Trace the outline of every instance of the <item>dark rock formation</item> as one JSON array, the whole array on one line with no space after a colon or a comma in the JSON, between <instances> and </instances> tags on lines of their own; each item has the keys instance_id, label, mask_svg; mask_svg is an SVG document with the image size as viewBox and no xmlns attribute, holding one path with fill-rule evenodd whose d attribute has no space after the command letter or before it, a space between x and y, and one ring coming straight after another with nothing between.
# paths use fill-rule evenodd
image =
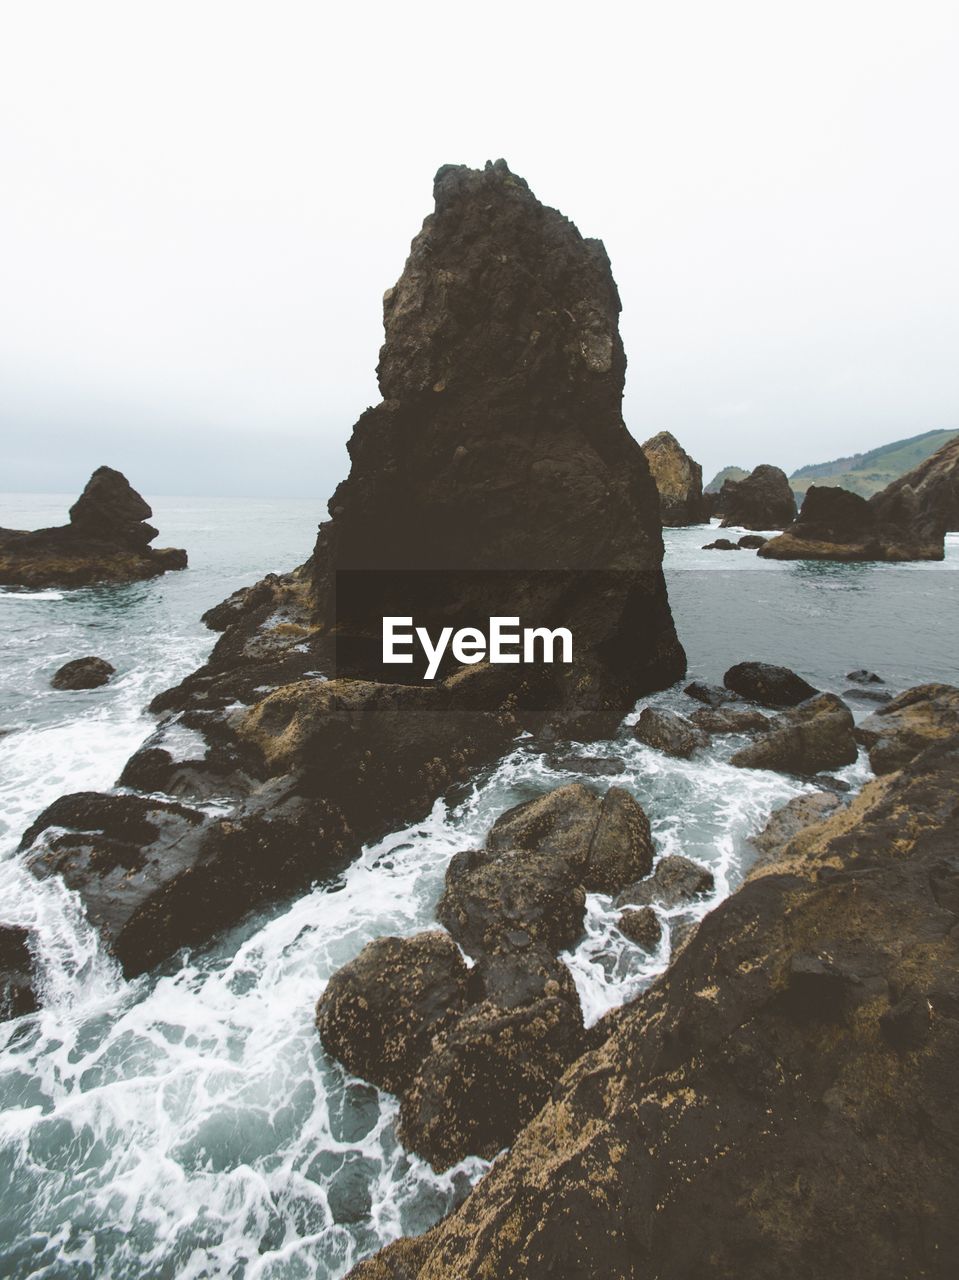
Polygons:
<instances>
[{"instance_id":1,"label":"dark rock formation","mask_svg":"<svg viewBox=\"0 0 959 1280\"><path fill-rule=\"evenodd\" d=\"M285 894L334 874L361 845L427 812L436 798L502 753L524 728L578 741L610 733L641 695L673 683L685 668L666 599L657 495L643 451L625 428L621 412L625 359L618 331L619 300L605 251L559 213L540 204L524 182L499 161L484 171L445 166L435 180L436 208L414 241L403 275L384 300L385 338L378 369L383 402L362 415L350 440L351 472L334 496L310 561L290 574L270 576L208 612L207 622L223 632L206 665L151 705L163 718L156 739L124 769L123 782L179 797L193 817L166 814L125 857L142 859L143 872L129 876L93 854L106 837L100 827L48 836L55 849L38 851L37 867L66 874L132 973L202 939L274 894ZM420 626L485 624L491 615L518 616L523 626L567 626L575 637L572 663L449 666L430 682L418 668L380 664L382 615L413 615ZM162 729L177 717L207 743L204 758L178 762L162 743ZM212 795L235 799L234 813L218 818L196 806ZM98 502L79 510L80 525L99 528ZM103 798L114 822L114 802L137 811L139 796ZM126 535L137 511L124 511Z\"/></svg>"},{"instance_id":2,"label":"dark rock formation","mask_svg":"<svg viewBox=\"0 0 959 1280\"><path fill-rule=\"evenodd\" d=\"M738 541L738 546L743 549L757 549L763 546L769 540L765 537L758 534L748 534L742 536Z\"/></svg>"},{"instance_id":3,"label":"dark rock formation","mask_svg":"<svg viewBox=\"0 0 959 1280\"><path fill-rule=\"evenodd\" d=\"M851 682L862 685L883 684L884 682L878 674L867 669L860 668L846 673L845 679Z\"/></svg>"},{"instance_id":4,"label":"dark rock formation","mask_svg":"<svg viewBox=\"0 0 959 1280\"><path fill-rule=\"evenodd\" d=\"M708 745L708 737L703 731L684 717L667 709L647 707L642 710L639 720L633 728L633 735L641 742L671 756L688 759L696 750Z\"/></svg>"},{"instance_id":5,"label":"dark rock formation","mask_svg":"<svg viewBox=\"0 0 959 1280\"><path fill-rule=\"evenodd\" d=\"M29 945L30 934L28 929L12 925L0 925L0 1020L17 1017L36 1011L37 1001L34 986L34 967Z\"/></svg>"},{"instance_id":6,"label":"dark rock formation","mask_svg":"<svg viewBox=\"0 0 959 1280\"><path fill-rule=\"evenodd\" d=\"M70 509L70 524L33 531L0 529L0 585L76 587L100 582L113 583L148 578L187 566L187 552L177 549L153 549L148 545L157 535L157 530L145 522L153 514L149 506L120 472L102 466L94 472L81 495Z\"/></svg>"},{"instance_id":7,"label":"dark rock formation","mask_svg":"<svg viewBox=\"0 0 959 1280\"><path fill-rule=\"evenodd\" d=\"M619 774L625 771L625 761L622 757L613 755L591 756L572 754L554 754L547 759L550 767L560 772L569 772L595 776L607 776Z\"/></svg>"},{"instance_id":8,"label":"dark rock formation","mask_svg":"<svg viewBox=\"0 0 959 1280\"><path fill-rule=\"evenodd\" d=\"M851 1275L860 1280L951 1280L959 1252L959 1147L959 1096L954 1085L959 1043L959 970L955 941L958 915L959 747L954 739L919 755L904 771L871 783L847 810L798 833L779 854L703 921L663 979L609 1023L607 1040L577 1061L556 1086L549 1101L459 1208L420 1240L401 1241L353 1270L350 1280L477 1280L484 1276L592 1280L633 1276L829 1280Z\"/></svg>"},{"instance_id":9,"label":"dark rock formation","mask_svg":"<svg viewBox=\"0 0 959 1280\"><path fill-rule=\"evenodd\" d=\"M951 738L959 732L959 687L943 684L929 684L912 688L894 699L862 721L856 731L857 738L867 748L871 765L875 773L881 775L904 767L928 746Z\"/></svg>"},{"instance_id":10,"label":"dark rock formation","mask_svg":"<svg viewBox=\"0 0 959 1280\"><path fill-rule=\"evenodd\" d=\"M703 500L701 466L688 455L673 435L664 431L648 439L642 446L659 494L661 519L664 526L677 527L703 523L708 518Z\"/></svg>"},{"instance_id":11,"label":"dark rock formation","mask_svg":"<svg viewBox=\"0 0 959 1280\"><path fill-rule=\"evenodd\" d=\"M712 542L704 545L702 549L711 549L727 551L738 551L744 549L737 543L725 538L718 538Z\"/></svg>"},{"instance_id":12,"label":"dark rock formation","mask_svg":"<svg viewBox=\"0 0 959 1280\"><path fill-rule=\"evenodd\" d=\"M619 929L625 936L647 951L655 951L661 941L662 927L658 916L652 907L647 906L637 909L630 908L623 911L616 922Z\"/></svg>"},{"instance_id":13,"label":"dark rock formation","mask_svg":"<svg viewBox=\"0 0 959 1280\"><path fill-rule=\"evenodd\" d=\"M801 775L809 775L855 763L858 754L852 713L842 700L830 693L822 693L784 712L773 721L768 732L732 756L731 763L738 767L775 770Z\"/></svg>"},{"instance_id":14,"label":"dark rock formation","mask_svg":"<svg viewBox=\"0 0 959 1280\"><path fill-rule=\"evenodd\" d=\"M762 831L752 836L750 840L763 861L772 861L799 832L812 825L825 820L849 804L851 798L847 793L826 790L799 795L772 814Z\"/></svg>"},{"instance_id":15,"label":"dark rock formation","mask_svg":"<svg viewBox=\"0 0 959 1280\"><path fill-rule=\"evenodd\" d=\"M795 706L819 692L789 668L753 661L747 661L735 665L727 670L724 676L724 684L731 691L750 701L772 708Z\"/></svg>"},{"instance_id":16,"label":"dark rock formation","mask_svg":"<svg viewBox=\"0 0 959 1280\"><path fill-rule=\"evenodd\" d=\"M109 682L116 669L108 662L96 656L89 656L70 661L59 668L51 679L51 687L60 690L84 690L100 687Z\"/></svg>"},{"instance_id":17,"label":"dark rock formation","mask_svg":"<svg viewBox=\"0 0 959 1280\"><path fill-rule=\"evenodd\" d=\"M684 688L686 695L708 707L715 708L727 703L741 701L740 696L727 687L708 683L701 681L694 681Z\"/></svg>"},{"instance_id":18,"label":"dark rock formation","mask_svg":"<svg viewBox=\"0 0 959 1280\"><path fill-rule=\"evenodd\" d=\"M912 490L897 490L897 497L887 498L881 494L870 500L837 487L809 486L798 519L782 535L767 542L757 553L764 558L783 559L821 559L845 561L899 561L943 558L944 524L937 518L930 519L917 505Z\"/></svg>"},{"instance_id":19,"label":"dark rock formation","mask_svg":"<svg viewBox=\"0 0 959 1280\"><path fill-rule=\"evenodd\" d=\"M746 479L739 481L726 480L719 499L723 516L721 527L742 527L754 530L783 529L796 519L795 497L785 474L780 468L764 464L755 468Z\"/></svg>"},{"instance_id":20,"label":"dark rock formation","mask_svg":"<svg viewBox=\"0 0 959 1280\"><path fill-rule=\"evenodd\" d=\"M466 1004L468 970L456 946L444 932L428 932L405 938L383 937L368 944L358 956L333 975L317 1006L317 1025L324 1048L351 1072L393 1093L403 1092L430 1051L432 1038L452 1023Z\"/></svg>"},{"instance_id":21,"label":"dark rock formation","mask_svg":"<svg viewBox=\"0 0 959 1280\"><path fill-rule=\"evenodd\" d=\"M682 855L668 855L660 859L652 875L624 889L616 899L617 905L632 906L655 903L667 908L674 908L714 891L714 877L707 868Z\"/></svg>"},{"instance_id":22,"label":"dark rock formation","mask_svg":"<svg viewBox=\"0 0 959 1280\"><path fill-rule=\"evenodd\" d=\"M905 475L893 481L873 499L881 518L892 518L897 511L918 512L922 521L949 531L959 530L959 435L943 445L934 453Z\"/></svg>"}]
</instances>

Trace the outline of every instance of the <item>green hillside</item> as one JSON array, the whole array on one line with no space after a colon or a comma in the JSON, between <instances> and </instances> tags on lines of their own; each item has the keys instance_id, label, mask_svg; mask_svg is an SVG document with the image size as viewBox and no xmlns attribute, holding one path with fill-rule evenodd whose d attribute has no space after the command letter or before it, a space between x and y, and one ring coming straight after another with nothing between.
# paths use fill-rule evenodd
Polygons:
<instances>
[{"instance_id":1,"label":"green hillside","mask_svg":"<svg viewBox=\"0 0 959 1280\"><path fill-rule=\"evenodd\" d=\"M841 487L867 498L882 490L893 480L907 473L950 440L959 435L958 430L933 430L903 440L899 440L865 453L837 459L829 462L802 467L792 473L789 482L796 493L802 496L811 484Z\"/></svg>"},{"instance_id":2,"label":"green hillside","mask_svg":"<svg viewBox=\"0 0 959 1280\"><path fill-rule=\"evenodd\" d=\"M727 479L736 481L744 479L749 473L744 469L734 466L727 466L717 473L711 481L704 487L704 491L708 493L719 492L723 484Z\"/></svg>"}]
</instances>

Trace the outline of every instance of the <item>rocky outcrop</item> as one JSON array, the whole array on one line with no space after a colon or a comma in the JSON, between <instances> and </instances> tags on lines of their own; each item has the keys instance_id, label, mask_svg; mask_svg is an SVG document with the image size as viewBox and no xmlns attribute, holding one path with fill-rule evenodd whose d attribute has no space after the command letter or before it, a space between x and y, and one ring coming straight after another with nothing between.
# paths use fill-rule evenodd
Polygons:
<instances>
[{"instance_id":1,"label":"rocky outcrop","mask_svg":"<svg viewBox=\"0 0 959 1280\"><path fill-rule=\"evenodd\" d=\"M773 770L802 775L810 775L855 763L858 753L852 713L842 700L832 693L821 693L779 715L761 737L732 756L731 763L736 767Z\"/></svg>"},{"instance_id":2,"label":"rocky outcrop","mask_svg":"<svg viewBox=\"0 0 959 1280\"><path fill-rule=\"evenodd\" d=\"M858 740L867 748L872 769L878 776L909 765L917 754L929 746L950 739L959 733L959 688L945 684L927 684L910 689L881 707L861 722L856 731Z\"/></svg>"},{"instance_id":3,"label":"rocky outcrop","mask_svg":"<svg viewBox=\"0 0 959 1280\"><path fill-rule=\"evenodd\" d=\"M944 525L937 517L931 518L922 512L911 489L897 489L895 497L886 491L870 500L837 487L811 486L806 493L798 519L781 535L769 541L757 551L761 557L776 559L818 559L845 561L900 561L942 559L944 554Z\"/></svg>"},{"instance_id":4,"label":"rocky outcrop","mask_svg":"<svg viewBox=\"0 0 959 1280\"><path fill-rule=\"evenodd\" d=\"M30 931L20 926L10 925L0 925L0 1021L34 1012L37 1007L33 958L29 947Z\"/></svg>"},{"instance_id":5,"label":"rocky outcrop","mask_svg":"<svg viewBox=\"0 0 959 1280\"><path fill-rule=\"evenodd\" d=\"M638 741L668 755L681 758L689 758L695 751L708 745L708 736L703 730L679 714L667 709L647 707L642 712L632 731Z\"/></svg>"},{"instance_id":6,"label":"rocky outcrop","mask_svg":"<svg viewBox=\"0 0 959 1280\"><path fill-rule=\"evenodd\" d=\"M784 529L796 519L795 497L785 474L780 468L765 464L757 467L742 481L726 480L720 495L719 506L723 516L721 527L742 527L753 530Z\"/></svg>"},{"instance_id":7,"label":"rocky outcrop","mask_svg":"<svg viewBox=\"0 0 959 1280\"><path fill-rule=\"evenodd\" d=\"M762 831L752 836L750 842L759 854L757 861L769 862L779 855L788 843L804 829L827 819L850 803L851 797L847 793L826 790L805 793L794 798L772 814Z\"/></svg>"},{"instance_id":8,"label":"rocky outcrop","mask_svg":"<svg viewBox=\"0 0 959 1280\"><path fill-rule=\"evenodd\" d=\"M753 661L746 661L729 668L724 675L724 684L727 689L743 698L767 707L776 708L795 706L809 698L813 697L818 691L796 673L785 667Z\"/></svg>"},{"instance_id":9,"label":"rocky outcrop","mask_svg":"<svg viewBox=\"0 0 959 1280\"><path fill-rule=\"evenodd\" d=\"M146 522L153 514L150 507L120 472L104 466L95 471L69 513L70 524L33 531L0 529L0 585L31 587L71 587L102 583L117 583L153 577L168 571L187 568L187 552L176 548L154 549L149 545L159 532Z\"/></svg>"},{"instance_id":10,"label":"rocky outcrop","mask_svg":"<svg viewBox=\"0 0 959 1280\"><path fill-rule=\"evenodd\" d=\"M51 687L60 690L86 690L100 687L108 683L117 670L104 659L94 656L89 656L68 661L56 671L51 679Z\"/></svg>"},{"instance_id":11,"label":"rocky outcrop","mask_svg":"<svg viewBox=\"0 0 959 1280\"><path fill-rule=\"evenodd\" d=\"M401 1241L353 1270L351 1280L577 1276L582 1280L640 1276L828 1280L847 1275L862 1280L948 1280L959 1255L959 1148L959 1101L954 1082L959 1043L959 964L954 940L959 917L958 812L959 746L955 739L920 754L904 771L872 782L852 804L822 823L801 830L737 892L706 917L662 979L609 1023L609 1038L569 1068L540 1112L458 1209L419 1240Z\"/></svg>"},{"instance_id":12,"label":"rocky outcrop","mask_svg":"<svg viewBox=\"0 0 959 1280\"><path fill-rule=\"evenodd\" d=\"M384 297L385 338L378 370L383 402L361 415L350 441L351 473L335 492L310 561L292 573L269 576L207 613L207 622L222 633L206 665L152 703L161 724L123 771L123 785L175 797L185 812L151 814L135 839L110 844L122 808L138 819L143 796L83 798L84 826L41 820L33 863L42 874L61 873L82 898L130 974L203 939L264 900L328 878L366 842L427 812L437 797L501 754L523 729L580 741L611 732L640 696L674 682L686 667L666 596L657 494L644 454L627 430L620 411L626 362L618 330L619 300L604 248L536 199L524 182L499 161L480 171L447 165L435 176L435 209L417 235L401 279ZM421 627L473 626L495 615L520 617L523 626L567 627L574 637L573 661L514 665L448 662L431 681L420 667L381 664L383 616L412 616ZM195 730L203 745L184 760L169 727ZM231 797L234 811L213 816L203 801Z\"/></svg>"},{"instance_id":13,"label":"rocky outcrop","mask_svg":"<svg viewBox=\"0 0 959 1280\"><path fill-rule=\"evenodd\" d=\"M661 519L664 526L675 527L699 524L708 519L703 498L701 466L690 457L671 433L664 431L648 439L642 446L659 495Z\"/></svg>"},{"instance_id":14,"label":"rocky outcrop","mask_svg":"<svg viewBox=\"0 0 959 1280\"><path fill-rule=\"evenodd\" d=\"M893 481L873 499L881 516L890 517L904 499L907 510L918 510L922 519L947 531L959 531L959 435L946 443L907 474Z\"/></svg>"},{"instance_id":15,"label":"rocky outcrop","mask_svg":"<svg viewBox=\"0 0 959 1280\"><path fill-rule=\"evenodd\" d=\"M626 906L648 905L654 903L666 908L675 908L713 892L715 886L713 874L705 867L682 855L667 855L660 859L652 875L624 889L616 899L617 905Z\"/></svg>"},{"instance_id":16,"label":"rocky outcrop","mask_svg":"<svg viewBox=\"0 0 959 1280\"><path fill-rule=\"evenodd\" d=\"M716 538L713 542L703 545L703 549L729 551L738 551L744 549L737 543L725 538Z\"/></svg>"}]
</instances>

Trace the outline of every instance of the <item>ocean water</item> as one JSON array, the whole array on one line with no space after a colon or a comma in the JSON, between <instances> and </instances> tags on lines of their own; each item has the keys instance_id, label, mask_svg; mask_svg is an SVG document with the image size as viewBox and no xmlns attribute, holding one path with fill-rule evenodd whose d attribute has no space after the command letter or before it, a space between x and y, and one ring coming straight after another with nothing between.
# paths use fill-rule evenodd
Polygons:
<instances>
[{"instance_id":1,"label":"ocean water","mask_svg":"<svg viewBox=\"0 0 959 1280\"><path fill-rule=\"evenodd\" d=\"M202 610L268 571L291 568L309 553L322 504L302 501L155 500L161 543L188 547L191 569L149 583L65 592L0 593L0 921L33 927L46 1007L36 1016L0 1024L0 1277L230 1277L236 1280L342 1276L356 1260L399 1234L424 1230L461 1198L487 1165L473 1158L440 1177L396 1144L396 1100L350 1077L324 1056L312 1025L313 1008L330 974L373 937L430 927L450 855L478 841L504 807L572 779L627 786L648 810L660 852L684 852L713 868L717 892L701 913L737 886L749 862L748 836L804 785L777 775L733 769L727 761L739 742L723 738L693 761L672 761L621 734L582 753L621 758L606 778L556 771L527 738L474 781L453 809L438 801L429 817L370 846L339 879L260 913L211 945L131 983L123 980L86 924L78 901L54 882L35 883L15 849L22 830L37 812L63 792L109 786L153 725L143 706L201 662L216 638L198 622ZM751 553L702 552L706 529L665 531L671 600L693 677L715 680L735 660L758 658L792 666L820 687L844 690L844 672L864 665L879 671L894 690L929 679L959 681L959 536L951 534L945 565L877 566L802 565L760 561ZM668 962L669 936L683 912L664 913L665 937L658 955L646 956L618 933L610 900L590 895L585 939L567 956L589 1023L640 991ZM109 687L85 693L57 693L48 678L62 662L89 652L109 658L119 670ZM0 524L22 528L60 522L70 498L0 496ZM648 701L691 709L678 686ZM870 774L863 756L842 775L858 787Z\"/></svg>"}]
</instances>

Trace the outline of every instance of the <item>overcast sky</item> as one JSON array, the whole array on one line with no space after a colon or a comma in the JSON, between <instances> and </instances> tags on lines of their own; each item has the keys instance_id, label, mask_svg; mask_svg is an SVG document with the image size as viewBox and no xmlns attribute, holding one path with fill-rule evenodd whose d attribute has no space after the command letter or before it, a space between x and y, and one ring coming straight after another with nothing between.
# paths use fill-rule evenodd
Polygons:
<instances>
[{"instance_id":1,"label":"overcast sky","mask_svg":"<svg viewBox=\"0 0 959 1280\"><path fill-rule=\"evenodd\" d=\"M667 428L702 462L707 477L724 464L777 463L788 470L926 430L959 427L959 6L951 2L593 2L283 3L12 0L0 6L0 490L76 491L100 462L120 467L145 494L292 494L325 500L348 464L344 445L358 413L379 399L374 372L381 335L381 294L400 274L411 238L432 206L431 179L439 164L504 157L542 199L606 242L621 293L627 357L626 422L639 440Z\"/></svg>"}]
</instances>

